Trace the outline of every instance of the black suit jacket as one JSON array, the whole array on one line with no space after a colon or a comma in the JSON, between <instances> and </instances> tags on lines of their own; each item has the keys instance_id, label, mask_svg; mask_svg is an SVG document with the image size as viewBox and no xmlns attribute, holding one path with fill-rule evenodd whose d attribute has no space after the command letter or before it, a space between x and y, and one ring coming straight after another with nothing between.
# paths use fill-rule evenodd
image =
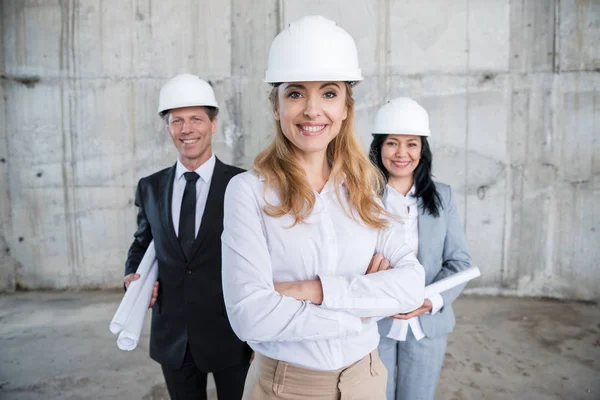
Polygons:
<instances>
[{"instance_id":1,"label":"black suit jacket","mask_svg":"<svg viewBox=\"0 0 600 400\"><path fill-rule=\"evenodd\" d=\"M138 208L138 229L134 235L134 240L129 250L125 268L125 275L135 272L150 242L154 239L158 264L159 296L153 308L150 341L150 357L171 369L178 369L182 364L188 342L193 357L199 369L205 372L214 372L249 360L250 348L237 338L230 325L226 314L222 290L221 267L221 236L223 228L223 200L226 187L230 179L244 170L221 163L217 158L202 220L194 245L192 258L187 260L179 244L173 224L171 208L175 165L140 180L137 187L135 203Z\"/></svg>"}]
</instances>

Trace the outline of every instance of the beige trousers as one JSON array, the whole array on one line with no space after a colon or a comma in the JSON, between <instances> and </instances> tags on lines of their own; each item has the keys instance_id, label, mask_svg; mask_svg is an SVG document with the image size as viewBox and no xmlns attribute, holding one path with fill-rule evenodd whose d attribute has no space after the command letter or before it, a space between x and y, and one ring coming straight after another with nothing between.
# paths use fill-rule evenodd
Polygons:
<instances>
[{"instance_id":1,"label":"beige trousers","mask_svg":"<svg viewBox=\"0 0 600 400\"><path fill-rule=\"evenodd\" d=\"M297 367L285 362L274 360L256 353L255 358L251 365L247 376L242 400L301 400L305 399L318 400L385 400L387 376L387 372L375 348L374 351L348 367L332 371L318 371Z\"/></svg>"}]
</instances>

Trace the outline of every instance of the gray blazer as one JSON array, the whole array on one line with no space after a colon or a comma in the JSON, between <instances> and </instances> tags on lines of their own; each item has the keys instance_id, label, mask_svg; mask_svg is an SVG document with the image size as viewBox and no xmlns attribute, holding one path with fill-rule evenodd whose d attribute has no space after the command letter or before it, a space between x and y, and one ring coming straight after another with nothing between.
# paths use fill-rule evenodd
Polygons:
<instances>
[{"instance_id":1,"label":"gray blazer","mask_svg":"<svg viewBox=\"0 0 600 400\"><path fill-rule=\"evenodd\" d=\"M418 245L418 258L425 270L425 280L427 285L460 271L467 269L471 266L471 258L466 249L466 242L463 227L452 195L452 191L449 185L435 182L436 188L442 201L442 206L439 211L440 215L436 218L423 209L422 199L418 199L419 210L418 223L419 240ZM452 308L452 304L467 284L465 284L440 294L444 301L444 306L434 315L423 315L419 317L422 328L425 335L432 338L446 335L453 331L455 324L455 318Z\"/></svg>"}]
</instances>

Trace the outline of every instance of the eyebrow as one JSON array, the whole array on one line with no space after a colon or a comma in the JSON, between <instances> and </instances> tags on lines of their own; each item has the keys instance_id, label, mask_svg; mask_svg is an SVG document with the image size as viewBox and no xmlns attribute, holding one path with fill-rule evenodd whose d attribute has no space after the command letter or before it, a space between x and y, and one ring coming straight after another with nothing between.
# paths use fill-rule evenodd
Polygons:
<instances>
[{"instance_id":1,"label":"eyebrow","mask_svg":"<svg viewBox=\"0 0 600 400\"><path fill-rule=\"evenodd\" d=\"M386 140L395 141L400 141L401 139L394 137L387 137ZM410 138L412 139L408 139L405 141L409 142L418 141L418 139L416 138Z\"/></svg>"},{"instance_id":2,"label":"eyebrow","mask_svg":"<svg viewBox=\"0 0 600 400\"><path fill-rule=\"evenodd\" d=\"M203 118L204 117L200 114L193 114L189 116L188 115L187 118ZM172 116L172 119L177 119L177 118L181 119L185 119L186 117L183 116Z\"/></svg>"},{"instance_id":3,"label":"eyebrow","mask_svg":"<svg viewBox=\"0 0 600 400\"><path fill-rule=\"evenodd\" d=\"M296 88L306 90L305 86L301 84L293 83L291 84L289 84L286 88L286 90L290 88ZM319 89L320 90L328 86L334 86L338 88L339 89L340 88L338 84L334 82L327 82L323 84L322 84Z\"/></svg>"},{"instance_id":4,"label":"eyebrow","mask_svg":"<svg viewBox=\"0 0 600 400\"><path fill-rule=\"evenodd\" d=\"M339 89L340 88L338 84L334 82L328 82L321 85L320 89L322 89L326 87L332 85L330 86L335 86Z\"/></svg>"}]
</instances>

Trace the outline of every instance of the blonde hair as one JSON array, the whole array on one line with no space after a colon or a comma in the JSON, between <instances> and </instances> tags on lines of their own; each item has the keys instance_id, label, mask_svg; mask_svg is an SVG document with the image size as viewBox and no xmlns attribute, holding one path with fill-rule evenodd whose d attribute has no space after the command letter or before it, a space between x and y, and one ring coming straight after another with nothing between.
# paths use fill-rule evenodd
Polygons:
<instances>
[{"instance_id":1,"label":"blonde hair","mask_svg":"<svg viewBox=\"0 0 600 400\"><path fill-rule=\"evenodd\" d=\"M331 174L334 180L337 195L340 200L339 185L342 179L349 195L349 210L345 210L351 217L377 229L387 226L387 221L383 216L387 214L380 203L376 201L375 193L381 193L385 185L383 177L380 172L370 161L357 140L354 130L354 102L351 85L346 83L346 97L347 117L343 122L339 133L327 146L327 161L332 169ZM276 120L275 135L268 147L257 155L254 161L254 170L266 180L266 188L273 188L279 192L280 204L267 204L264 209L266 214L273 217L279 217L291 213L295 218L294 225L305 220L314 208L315 196L313 189L309 183L304 170L294 153L294 146L284 135L280 123ZM273 110L278 110L278 87L273 87L269 97ZM358 213L358 219L353 210Z\"/></svg>"}]
</instances>

